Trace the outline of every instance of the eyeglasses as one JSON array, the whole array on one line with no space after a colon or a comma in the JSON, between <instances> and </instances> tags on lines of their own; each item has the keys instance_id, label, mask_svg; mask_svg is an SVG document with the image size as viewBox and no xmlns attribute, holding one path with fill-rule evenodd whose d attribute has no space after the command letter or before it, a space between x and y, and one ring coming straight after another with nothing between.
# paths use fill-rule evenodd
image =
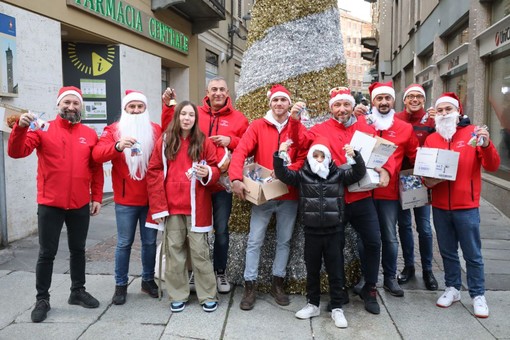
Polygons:
<instances>
[{"instance_id":1,"label":"eyeglasses","mask_svg":"<svg viewBox=\"0 0 510 340\"><path fill-rule=\"evenodd\" d=\"M412 95L407 95L406 98L410 100L412 100L416 99L420 100L424 99L424 96L420 94L416 95L410 94Z\"/></svg>"}]
</instances>

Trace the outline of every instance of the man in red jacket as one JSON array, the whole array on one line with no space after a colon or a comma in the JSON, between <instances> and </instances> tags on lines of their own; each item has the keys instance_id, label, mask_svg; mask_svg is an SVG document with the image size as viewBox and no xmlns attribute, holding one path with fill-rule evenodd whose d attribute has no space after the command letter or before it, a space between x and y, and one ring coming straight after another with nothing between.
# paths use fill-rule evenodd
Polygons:
<instances>
[{"instance_id":1,"label":"man in red jacket","mask_svg":"<svg viewBox=\"0 0 510 340\"><path fill-rule=\"evenodd\" d=\"M273 263L272 272L273 276L271 294L279 305L288 306L290 302L284 290L283 284L285 279L290 247L290 243L297 215L298 201L297 189L289 186L289 193L260 205L252 205L244 275L245 284L243 297L240 304L241 310L251 310L254 306L256 298L256 284L261 250L265 237L267 227L273 213L276 213L276 237L277 241L275 258ZM291 104L290 93L283 85L274 85L268 93L270 109L264 117L253 121L241 139L233 154L229 171L234 194L244 200L246 187L243 182L243 166L246 158L250 155L254 155L255 162L268 169L273 169L273 153L279 150L279 145L289 139L289 109ZM305 152L298 153L297 149L292 144L287 151L293 164L294 169L299 169L304 162Z\"/></svg>"},{"instance_id":2,"label":"man in red jacket","mask_svg":"<svg viewBox=\"0 0 510 340\"><path fill-rule=\"evenodd\" d=\"M418 140L410 124L394 117L395 92L391 81L386 83L376 82L370 85L369 90L372 102L371 122L375 129L377 135L395 144L397 148L390 158L394 160L394 166L388 186L374 189L373 195L381 229L382 251L382 263L384 279L383 288L388 291L391 295L400 297L404 296L404 292L399 285L396 278L398 249L397 232L396 228L399 206L399 174L404 156L414 165L418 144Z\"/></svg>"},{"instance_id":3,"label":"man in red jacket","mask_svg":"<svg viewBox=\"0 0 510 340\"><path fill-rule=\"evenodd\" d=\"M411 84L405 89L403 99L405 109L401 112L395 114L396 117L412 125L414 132L418 139L420 147L428 136L435 131L435 123L433 118L425 111L424 106L426 98L425 91L421 85L417 84ZM430 220L430 214L431 210L429 205L425 205L413 209L419 243L419 248L423 273L423 278L426 288L433 291L438 290L438 284L432 271L433 247L433 238ZM402 210L399 206L398 221L398 230L404 261L404 268L397 278L399 284L405 284L415 275L414 258L414 244L411 209ZM402 165L402 170L413 168L410 162L405 156Z\"/></svg>"},{"instance_id":4,"label":"man in red jacket","mask_svg":"<svg viewBox=\"0 0 510 340\"><path fill-rule=\"evenodd\" d=\"M481 190L481 166L487 171L496 171L500 164L500 158L494 145L489 138L489 133L486 128L471 125L467 116L462 116L462 109L459 99L455 93L446 92L436 101L435 106L437 113L435 119L437 132L430 135L425 142L424 147L444 149L459 152L458 170L455 182L429 178L425 178L425 184L432 189L432 197L433 217L440 253L442 257L445 273L445 282L446 290L439 298L435 304L439 307L446 308L461 299L460 291L462 282L461 275L461 268L458 251L459 243L466 263L466 272L469 295L473 299L474 315L480 318L487 318L489 314L489 309L485 298L484 265L481 251L479 202Z\"/></svg>"},{"instance_id":5,"label":"man in red jacket","mask_svg":"<svg viewBox=\"0 0 510 340\"><path fill-rule=\"evenodd\" d=\"M14 158L21 158L30 155L35 148L38 156L37 186L39 253L36 269L36 303L31 315L32 322L41 322L45 320L50 309L49 294L53 269L53 262L58 249L60 234L65 221L67 228L68 242L70 254L71 293L68 300L69 304L80 305L86 308L97 308L100 303L85 290L85 249L90 217L98 214L101 207L104 180L102 165L92 160L92 150L97 142L97 135L93 130L80 123L83 104L81 90L72 86L60 88L57 100L58 114L55 120L43 123L31 113L24 113L15 125L9 138L8 155Z\"/></svg>"},{"instance_id":6,"label":"man in red jacket","mask_svg":"<svg viewBox=\"0 0 510 340\"><path fill-rule=\"evenodd\" d=\"M115 256L115 276L116 288L111 302L116 305L125 304L127 293L129 264L132 245L134 241L136 228L138 222L142 247L141 251L142 273L141 290L154 298L158 298L158 287L154 280L154 276L157 230L146 225L149 202L145 175L155 142L161 136L161 128L156 124L151 122L149 112L147 108L147 99L145 95L137 91L127 90L122 102L122 112L119 121L106 127L98 143L93 150L93 157L98 162L112 161L112 174L117 230L117 242Z\"/></svg>"},{"instance_id":7,"label":"man in red jacket","mask_svg":"<svg viewBox=\"0 0 510 340\"><path fill-rule=\"evenodd\" d=\"M221 77L215 77L208 82L206 93L201 106L198 107L200 117L199 122L200 128L216 147L217 162L221 172L220 182L212 189L214 240L213 265L216 274L218 293L228 293L231 289L226 273L229 245L229 238L228 223L232 207L232 194L230 188L220 185L226 178L228 187L228 171L231 155L239 143L241 138L248 127L248 120L243 113L234 109L226 81Z\"/></svg>"}]
</instances>

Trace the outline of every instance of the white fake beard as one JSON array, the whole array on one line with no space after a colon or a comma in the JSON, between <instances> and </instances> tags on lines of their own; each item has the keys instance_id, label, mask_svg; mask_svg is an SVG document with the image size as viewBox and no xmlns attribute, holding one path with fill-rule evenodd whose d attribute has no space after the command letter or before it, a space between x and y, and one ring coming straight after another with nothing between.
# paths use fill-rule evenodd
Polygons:
<instances>
[{"instance_id":1,"label":"white fake beard","mask_svg":"<svg viewBox=\"0 0 510 340\"><path fill-rule=\"evenodd\" d=\"M376 130L381 131L389 129L392 126L395 112L392 108L387 114L381 114L375 106L372 109L372 114L375 119L374 123L373 123Z\"/></svg>"},{"instance_id":2,"label":"white fake beard","mask_svg":"<svg viewBox=\"0 0 510 340\"><path fill-rule=\"evenodd\" d=\"M436 131L446 140L451 140L457 129L458 118L460 114L457 112L452 112L444 116L438 115L435 116Z\"/></svg>"},{"instance_id":3,"label":"white fake beard","mask_svg":"<svg viewBox=\"0 0 510 340\"><path fill-rule=\"evenodd\" d=\"M145 176L148 167L148 163L154 146L153 130L148 110L140 114L130 114L123 110L118 126L119 137L134 137L140 145L142 154L138 156L131 156L131 148L125 148L123 151L130 175L131 178L137 180L142 180Z\"/></svg>"},{"instance_id":4,"label":"white fake beard","mask_svg":"<svg viewBox=\"0 0 510 340\"><path fill-rule=\"evenodd\" d=\"M320 163L315 159L313 157L313 152L308 154L307 159L311 168L312 172L324 179L328 179L327 178L329 174L329 165L330 161L327 157L322 161L324 162Z\"/></svg>"}]
</instances>

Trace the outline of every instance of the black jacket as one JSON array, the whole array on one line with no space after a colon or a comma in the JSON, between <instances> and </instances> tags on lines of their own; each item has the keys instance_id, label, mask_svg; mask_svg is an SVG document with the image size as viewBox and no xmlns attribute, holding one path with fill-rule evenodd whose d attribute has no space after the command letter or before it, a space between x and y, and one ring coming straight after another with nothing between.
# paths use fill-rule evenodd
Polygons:
<instances>
[{"instance_id":1,"label":"black jacket","mask_svg":"<svg viewBox=\"0 0 510 340\"><path fill-rule=\"evenodd\" d=\"M276 177L284 183L290 185L295 186L299 188L299 214L300 222L308 227L314 228L321 228L342 227L344 216L344 186L352 184L362 179L366 172L365 164L359 152L355 151L355 158L356 164L349 169L338 168L332 160L330 165L328 178L324 179L312 172L308 161L306 161L301 169L297 171L290 170L283 164L283 160L279 158L277 151L274 155L273 160L274 169Z\"/></svg>"}]
</instances>

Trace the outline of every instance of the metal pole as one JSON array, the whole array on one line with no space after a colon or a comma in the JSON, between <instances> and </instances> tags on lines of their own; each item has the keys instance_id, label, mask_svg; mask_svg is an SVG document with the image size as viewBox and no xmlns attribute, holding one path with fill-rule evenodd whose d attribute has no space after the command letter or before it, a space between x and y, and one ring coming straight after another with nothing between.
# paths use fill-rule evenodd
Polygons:
<instances>
[{"instance_id":1,"label":"metal pole","mask_svg":"<svg viewBox=\"0 0 510 340\"><path fill-rule=\"evenodd\" d=\"M0 132L0 245L7 248L8 242L7 217L6 191L5 171L4 148L4 132Z\"/></svg>"}]
</instances>

